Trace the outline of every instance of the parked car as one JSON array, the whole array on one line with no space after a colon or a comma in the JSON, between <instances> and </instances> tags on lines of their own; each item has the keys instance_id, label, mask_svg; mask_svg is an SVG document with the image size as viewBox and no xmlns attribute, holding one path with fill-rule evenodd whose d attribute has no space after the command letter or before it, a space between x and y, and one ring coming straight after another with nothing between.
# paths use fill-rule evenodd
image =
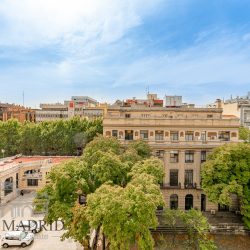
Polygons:
<instances>
[{"instance_id":1,"label":"parked car","mask_svg":"<svg viewBox=\"0 0 250 250\"><path fill-rule=\"evenodd\" d=\"M36 221L32 220L23 220L16 226L16 230L20 231L24 231L28 232L37 233L41 231L40 223L39 225Z\"/></svg>"},{"instance_id":2,"label":"parked car","mask_svg":"<svg viewBox=\"0 0 250 250\"><path fill-rule=\"evenodd\" d=\"M34 238L34 235L35 234L22 231L8 231L10 232L6 232L4 236L2 237L1 242L1 246L5 247L3 248L7 248L10 246L18 246L25 247L29 245L33 242Z\"/></svg>"}]
</instances>

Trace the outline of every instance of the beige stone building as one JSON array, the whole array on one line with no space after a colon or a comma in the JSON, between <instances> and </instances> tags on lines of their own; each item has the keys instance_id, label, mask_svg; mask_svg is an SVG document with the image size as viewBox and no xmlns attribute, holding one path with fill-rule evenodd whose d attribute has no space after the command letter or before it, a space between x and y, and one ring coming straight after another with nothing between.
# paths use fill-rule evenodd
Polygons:
<instances>
[{"instance_id":1,"label":"beige stone building","mask_svg":"<svg viewBox=\"0 0 250 250\"><path fill-rule=\"evenodd\" d=\"M64 101L64 104L60 103L44 104L40 104L40 109L36 110L36 122L50 121L57 120L64 120L69 119L76 116L92 120L103 116L107 107L107 104L103 103L99 103L95 100L87 96L73 96L72 95L71 100L68 100Z\"/></svg>"},{"instance_id":2,"label":"beige stone building","mask_svg":"<svg viewBox=\"0 0 250 250\"><path fill-rule=\"evenodd\" d=\"M108 107L103 123L105 136L112 136L116 137L125 145L134 140L142 139L149 143L153 150L154 154L164 162L165 176L161 187L167 205L171 208L189 209L193 207L204 211L229 209L225 207L218 208L218 204L213 204L207 200L206 196L201 189L201 181L200 172L202 167L201 164L206 161L206 157L212 150L212 149L225 143L232 143L238 141L239 118L224 119L222 115L222 109L216 108L195 108L194 105L183 105L179 107L150 107L133 104L129 105L112 105ZM237 209L237 203L234 203L230 209Z\"/></svg>"},{"instance_id":3,"label":"beige stone building","mask_svg":"<svg viewBox=\"0 0 250 250\"><path fill-rule=\"evenodd\" d=\"M26 157L19 155L18 156L6 158L0 160L0 204L4 204L20 195L20 190L27 191L35 191L45 186L46 182L46 176L50 171L54 167L64 161L71 159L73 157L61 156L36 156Z\"/></svg>"},{"instance_id":4,"label":"beige stone building","mask_svg":"<svg viewBox=\"0 0 250 250\"><path fill-rule=\"evenodd\" d=\"M219 99L216 100L215 103L210 104L206 105L209 107L213 107L222 108L223 110L223 115L226 116L234 116L240 119L240 125L250 129L250 92L247 92L249 93L245 96L233 98L223 101Z\"/></svg>"}]
</instances>

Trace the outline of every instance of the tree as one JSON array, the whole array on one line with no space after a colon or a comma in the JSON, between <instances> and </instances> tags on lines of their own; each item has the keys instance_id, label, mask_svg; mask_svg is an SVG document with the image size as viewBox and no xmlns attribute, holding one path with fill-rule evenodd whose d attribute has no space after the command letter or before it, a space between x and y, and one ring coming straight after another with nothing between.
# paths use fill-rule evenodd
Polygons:
<instances>
[{"instance_id":1,"label":"tree","mask_svg":"<svg viewBox=\"0 0 250 250\"><path fill-rule=\"evenodd\" d=\"M91 121L84 119L80 119L80 117L75 117L69 120L47 121L36 124L30 122L20 123L16 120L9 120L5 122L0 122L0 150L4 149L4 156L12 156L21 153L27 155L80 155L87 142L91 141L98 134L102 134L102 120L98 119Z\"/></svg>"},{"instance_id":2,"label":"tree","mask_svg":"<svg viewBox=\"0 0 250 250\"><path fill-rule=\"evenodd\" d=\"M5 152L5 156L7 156L14 155L19 153L20 140L20 136L21 124L16 120L15 120L12 119L5 122L0 122L0 149L3 149Z\"/></svg>"},{"instance_id":3,"label":"tree","mask_svg":"<svg viewBox=\"0 0 250 250\"><path fill-rule=\"evenodd\" d=\"M183 240L180 245L185 245L185 249L213 250L217 249L215 243L209 238L208 234L210 226L206 218L202 215L201 211L196 210L192 209L187 211L176 210L166 209L163 214L162 223L168 226L170 226L173 232L172 234L173 236L171 244L167 244L168 248L162 248L164 249L175 248L179 245L175 240L176 235L175 231L178 225L184 227L187 231L188 241ZM164 246L166 244L163 239Z\"/></svg>"},{"instance_id":4,"label":"tree","mask_svg":"<svg viewBox=\"0 0 250 250\"><path fill-rule=\"evenodd\" d=\"M87 216L91 227L96 228L101 228L102 231L108 239L110 244L111 249L118 250L129 250L136 242L140 250L141 249L153 249L153 240L149 228L155 228L157 225L157 219L155 214L155 210L158 205L163 203L162 195L157 184L154 183L154 179L152 176L144 174L138 176L134 179L124 188L117 186L103 185L88 197Z\"/></svg>"},{"instance_id":5,"label":"tree","mask_svg":"<svg viewBox=\"0 0 250 250\"><path fill-rule=\"evenodd\" d=\"M229 205L231 204L231 195L236 194L239 199L241 204L240 208L243 219L247 227L250 228L250 145L245 143L239 143L237 144L227 144L217 148L208 156L207 162L203 164L202 169L202 186L208 197L212 201L220 204Z\"/></svg>"},{"instance_id":6,"label":"tree","mask_svg":"<svg viewBox=\"0 0 250 250\"><path fill-rule=\"evenodd\" d=\"M51 223L56 220L63 219L67 231L62 238L70 237L78 241L82 244L88 239L90 233L90 229L95 229L97 233L97 238L102 233L108 241L111 249L128 249L136 243L140 249L153 249L153 240L149 228L153 228L157 226L157 219L155 211L158 206L163 204L163 198L158 184L163 175L163 166L160 160L153 158L145 158L149 155L135 149L137 146L131 145L127 148L123 148L117 139L98 136L87 145L83 153L82 157L65 163L53 169L49 175L50 182L39 194L33 202L41 207L41 203L45 203L44 197L48 197L48 207L45 219L47 223ZM83 207L78 204L78 194L83 194L87 196L87 205ZM124 154L128 156L132 152L133 157L124 157ZM142 145L140 141L140 148L147 148Z\"/></svg>"},{"instance_id":7,"label":"tree","mask_svg":"<svg viewBox=\"0 0 250 250\"><path fill-rule=\"evenodd\" d=\"M250 129L245 127L240 127L239 130L239 138L240 140L244 140L246 142L250 142Z\"/></svg>"}]
</instances>

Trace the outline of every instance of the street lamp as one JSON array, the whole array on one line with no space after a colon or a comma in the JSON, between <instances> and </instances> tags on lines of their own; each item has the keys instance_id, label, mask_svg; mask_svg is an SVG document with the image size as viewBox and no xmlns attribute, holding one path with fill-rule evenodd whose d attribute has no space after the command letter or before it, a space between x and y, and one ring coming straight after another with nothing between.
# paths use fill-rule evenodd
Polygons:
<instances>
[{"instance_id":1,"label":"street lamp","mask_svg":"<svg viewBox=\"0 0 250 250\"><path fill-rule=\"evenodd\" d=\"M4 157L5 150L3 149L1 149L2 155L3 153L3 159Z\"/></svg>"},{"instance_id":2,"label":"street lamp","mask_svg":"<svg viewBox=\"0 0 250 250\"><path fill-rule=\"evenodd\" d=\"M81 190L79 190L77 191L78 197L78 201L80 205L84 205L84 207L87 203L87 198L85 194L83 194Z\"/></svg>"}]
</instances>

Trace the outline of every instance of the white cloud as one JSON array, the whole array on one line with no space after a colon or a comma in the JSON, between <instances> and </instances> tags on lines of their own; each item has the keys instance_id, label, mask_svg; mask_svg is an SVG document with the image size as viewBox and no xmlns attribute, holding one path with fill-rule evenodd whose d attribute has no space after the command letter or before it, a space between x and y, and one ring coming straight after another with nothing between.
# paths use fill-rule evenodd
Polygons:
<instances>
[{"instance_id":1,"label":"white cloud","mask_svg":"<svg viewBox=\"0 0 250 250\"><path fill-rule=\"evenodd\" d=\"M145 85L164 84L171 84L184 87L200 85L208 83L233 84L245 84L250 82L250 63L249 59L250 49L249 45L243 43L233 36L225 36L223 39L217 38L200 43L193 46L174 53L162 54L160 55L141 58L128 66L114 84L114 86L119 86L137 84Z\"/></svg>"},{"instance_id":2,"label":"white cloud","mask_svg":"<svg viewBox=\"0 0 250 250\"><path fill-rule=\"evenodd\" d=\"M64 41L65 45L79 41L83 44L96 39L104 43L109 43L120 39L129 29L138 25L142 22L142 18L163 0L126 0L128 1L120 0L0 0L0 23L3 23L1 27L0 45L11 45L42 46L51 43L56 43Z\"/></svg>"}]
</instances>

